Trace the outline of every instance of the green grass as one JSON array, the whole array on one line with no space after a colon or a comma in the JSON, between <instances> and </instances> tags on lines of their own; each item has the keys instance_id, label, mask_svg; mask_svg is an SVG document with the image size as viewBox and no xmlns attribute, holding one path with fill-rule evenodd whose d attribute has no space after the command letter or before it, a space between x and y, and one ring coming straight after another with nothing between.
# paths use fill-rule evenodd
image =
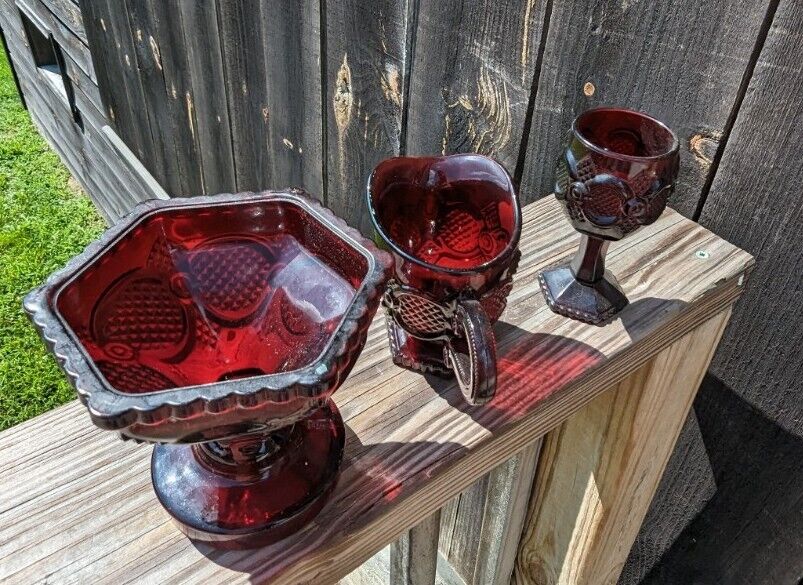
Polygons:
<instances>
[{"instance_id":1,"label":"green grass","mask_svg":"<svg viewBox=\"0 0 803 585\"><path fill-rule=\"evenodd\" d=\"M38 133L20 102L10 69L4 55L0 51L0 431L75 398L73 392L21 309L21 299L28 290L41 283L50 272L62 265L102 231L103 222L91 203L70 180L68 171Z\"/></svg>"}]
</instances>

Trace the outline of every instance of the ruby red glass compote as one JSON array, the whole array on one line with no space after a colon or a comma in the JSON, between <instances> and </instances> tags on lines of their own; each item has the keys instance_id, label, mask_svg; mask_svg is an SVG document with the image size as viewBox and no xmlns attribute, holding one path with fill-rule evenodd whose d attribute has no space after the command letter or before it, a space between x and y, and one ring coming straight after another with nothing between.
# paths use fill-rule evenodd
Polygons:
<instances>
[{"instance_id":1,"label":"ruby red glass compote","mask_svg":"<svg viewBox=\"0 0 803 585\"><path fill-rule=\"evenodd\" d=\"M152 465L153 484L159 499L189 536L223 547L254 546L276 540L298 529L318 512L335 483L345 440L342 420L329 398L345 378L362 348L391 259L324 208L296 191L148 202L26 298L26 307L71 378L96 424L136 439L164 443L155 447Z\"/></svg>"}]
</instances>

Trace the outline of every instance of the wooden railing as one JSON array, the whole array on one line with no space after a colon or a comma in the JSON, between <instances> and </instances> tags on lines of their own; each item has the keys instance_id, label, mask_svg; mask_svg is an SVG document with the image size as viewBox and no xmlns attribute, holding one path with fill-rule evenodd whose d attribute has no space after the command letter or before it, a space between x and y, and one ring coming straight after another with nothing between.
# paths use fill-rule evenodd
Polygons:
<instances>
[{"instance_id":1,"label":"wooden railing","mask_svg":"<svg viewBox=\"0 0 803 585\"><path fill-rule=\"evenodd\" d=\"M700 382L752 264L751 256L669 209L655 224L612 247L608 262L632 303L606 327L589 326L554 314L546 307L535 280L537 270L567 258L575 250L578 238L551 197L525 207L521 245L523 257L507 309L497 327L499 386L496 399L484 407L467 407L454 383L431 380L391 364L382 314L374 320L365 348L350 377L334 396L347 426L346 454L338 486L321 514L307 527L274 546L248 551L225 552L194 544L178 532L155 499L149 478L150 447L125 442L92 426L81 404L73 403L0 433L0 580L20 583L41 580L104 583L181 581L298 583L373 583L376 576L414 585L433 582L438 562L437 541L442 552L440 578L480 584L508 583L513 572L518 583L614 583L621 570ZM392 542L390 555L366 562Z\"/></svg>"}]
</instances>

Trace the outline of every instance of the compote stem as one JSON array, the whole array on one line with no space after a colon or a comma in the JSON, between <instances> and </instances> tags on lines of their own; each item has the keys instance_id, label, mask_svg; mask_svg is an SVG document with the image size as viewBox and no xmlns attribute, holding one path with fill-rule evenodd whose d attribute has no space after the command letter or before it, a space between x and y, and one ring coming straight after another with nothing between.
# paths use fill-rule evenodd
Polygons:
<instances>
[{"instance_id":1,"label":"compote stem","mask_svg":"<svg viewBox=\"0 0 803 585\"><path fill-rule=\"evenodd\" d=\"M233 439L200 443L194 446L193 451L196 459L207 468L222 475L244 480L259 477L276 459L280 457L283 449L292 440L294 427L290 426L270 433L254 434Z\"/></svg>"},{"instance_id":2,"label":"compote stem","mask_svg":"<svg viewBox=\"0 0 803 585\"><path fill-rule=\"evenodd\" d=\"M599 238L583 234L581 238L579 249L570 264L570 268L572 273L577 280L583 283L593 284L603 279L605 272L605 258L610 242Z\"/></svg>"}]
</instances>

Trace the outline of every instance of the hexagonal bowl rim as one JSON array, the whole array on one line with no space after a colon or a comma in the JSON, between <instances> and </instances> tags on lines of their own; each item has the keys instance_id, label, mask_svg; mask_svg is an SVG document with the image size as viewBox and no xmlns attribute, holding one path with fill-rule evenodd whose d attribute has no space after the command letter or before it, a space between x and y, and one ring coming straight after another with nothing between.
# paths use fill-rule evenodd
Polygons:
<instances>
[{"instance_id":1,"label":"hexagonal bowl rim","mask_svg":"<svg viewBox=\"0 0 803 585\"><path fill-rule=\"evenodd\" d=\"M60 269L51 274L45 283L29 292L23 302L24 308L89 412L94 423L104 429L120 430L137 423L154 424L169 419L177 421L186 419L212 404L222 404L233 399L237 408L250 409L269 400L283 402L296 398L315 399L331 388L329 380L337 373L343 359L358 359L347 350L360 330L359 323L369 310L373 316L392 264L391 257L303 190L290 189L144 201L138 204L124 217ZM137 394L121 393L108 383L55 306L59 295L68 284L82 273L98 255L112 247L145 220L167 210L217 207L283 200L300 208L341 239L367 260L367 270L346 312L324 348L314 361L296 370Z\"/></svg>"}]
</instances>

